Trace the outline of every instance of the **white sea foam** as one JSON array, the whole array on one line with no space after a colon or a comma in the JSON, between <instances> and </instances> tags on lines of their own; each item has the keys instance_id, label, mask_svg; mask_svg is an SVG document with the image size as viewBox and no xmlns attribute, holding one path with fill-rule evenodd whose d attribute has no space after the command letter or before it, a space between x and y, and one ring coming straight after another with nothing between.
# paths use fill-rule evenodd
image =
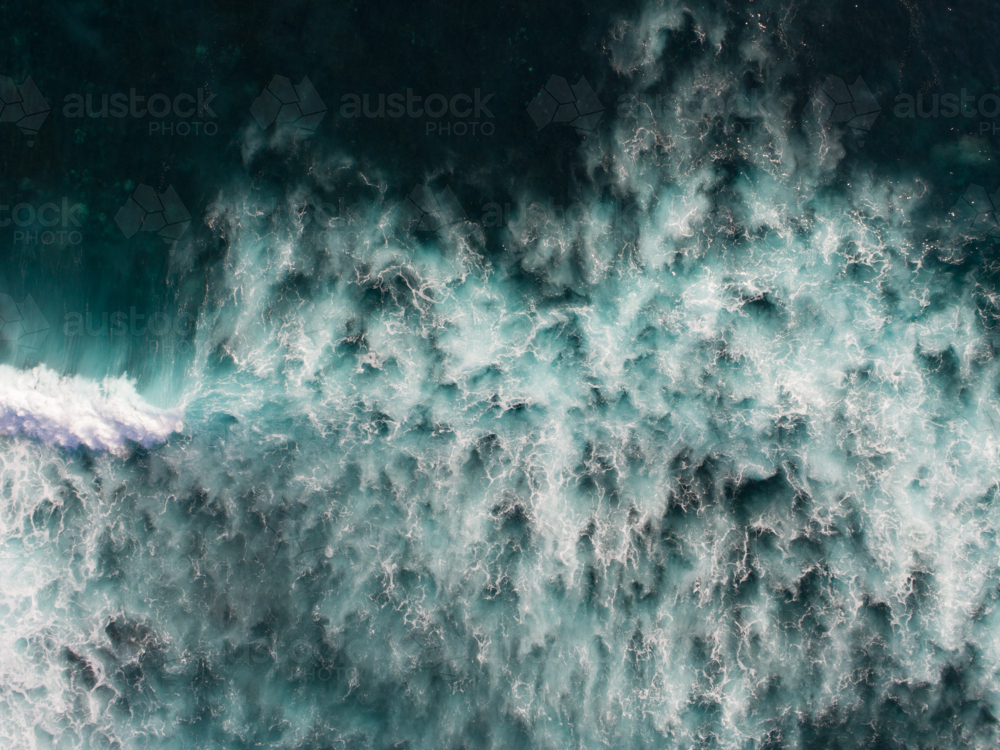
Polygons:
<instances>
[{"instance_id":1,"label":"white sea foam","mask_svg":"<svg viewBox=\"0 0 1000 750\"><path fill-rule=\"evenodd\" d=\"M43 365L27 370L19 370L7 365L0 365L0 431L10 435L23 433L60 447L75 448L83 445L94 450L121 452L129 440L147 447L165 442L170 435L182 428L182 409L162 409L147 402L136 390L133 382L125 378L106 378L99 383L79 376L64 377Z\"/></svg>"},{"instance_id":2,"label":"white sea foam","mask_svg":"<svg viewBox=\"0 0 1000 750\"><path fill-rule=\"evenodd\" d=\"M970 284L958 292L953 271L922 260L920 181L852 177L842 192L816 190L833 179L846 150L814 117L801 122L778 85L785 62L766 62L766 28L753 23L734 66L712 52L678 70L658 62L669 32L688 22L681 2L624 25L612 52L617 69L635 80L636 105L621 101L611 138L589 138L580 148L630 200L603 205L594 189L572 221L544 209L546 196L517 194L522 221L506 229L510 252L476 253L482 235L444 234L428 246L398 237L374 207L316 245L294 222L262 237L251 187L225 195L211 224L227 244L195 341L189 434L141 462L79 461L24 439L0 451L0 679L0 747L76 746L187 747L196 721L243 747L262 718L288 748L322 736L338 748L372 732L414 747L470 744L466 725L489 747L816 746L815 727L844 745L864 745L867 728L901 744L945 744L931 729L973 726L999 706L1000 612L997 607L1000 450L1000 343ZM0 427L68 445L164 441L181 417L146 404L128 381L92 381L0 369ZM741 93L747 67L761 61L765 105L744 140L699 130L701 102ZM747 161L746 176L726 181L713 155L723 146ZM696 9L697 32L715 47L728 21ZM652 94L651 85L669 68L675 93ZM613 214L624 230L603 231ZM309 295L288 294L307 279ZM904 741L907 727L925 739Z\"/></svg>"}]
</instances>

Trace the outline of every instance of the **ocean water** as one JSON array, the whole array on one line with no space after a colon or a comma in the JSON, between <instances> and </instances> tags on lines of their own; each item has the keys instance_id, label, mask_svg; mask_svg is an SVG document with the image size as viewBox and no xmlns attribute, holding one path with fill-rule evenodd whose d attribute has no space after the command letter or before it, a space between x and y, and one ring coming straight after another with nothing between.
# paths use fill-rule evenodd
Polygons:
<instances>
[{"instance_id":1,"label":"ocean water","mask_svg":"<svg viewBox=\"0 0 1000 750\"><path fill-rule=\"evenodd\" d=\"M614 4L167 6L120 9L82 3L4 7L11 40L0 61L16 87L30 75L51 111L29 123L31 91L0 89L0 315L0 748L410 748L719 748L996 748L1000 707L1000 392L997 224L995 9L987 4L652 1ZM100 113L117 92L171 107L163 117ZM389 114L408 93L448 102L442 116ZM966 108L948 116L948 94Z\"/></svg>"}]
</instances>

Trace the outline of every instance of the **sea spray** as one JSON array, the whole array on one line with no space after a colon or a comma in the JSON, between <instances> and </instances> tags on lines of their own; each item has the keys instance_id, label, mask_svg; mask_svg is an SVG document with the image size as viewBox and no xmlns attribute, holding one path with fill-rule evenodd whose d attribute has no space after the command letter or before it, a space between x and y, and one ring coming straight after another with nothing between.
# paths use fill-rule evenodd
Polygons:
<instances>
[{"instance_id":1,"label":"sea spray","mask_svg":"<svg viewBox=\"0 0 1000 750\"><path fill-rule=\"evenodd\" d=\"M107 378L98 383L79 376L62 376L41 364L29 370L18 370L8 365L0 365L0 431L10 435L25 434L56 446L73 449L82 446L98 451L122 452L130 442L149 448L166 441L170 435L182 429L181 409L160 409L146 402L136 390L134 383L125 378Z\"/></svg>"},{"instance_id":2,"label":"sea spray","mask_svg":"<svg viewBox=\"0 0 1000 750\"><path fill-rule=\"evenodd\" d=\"M544 149L577 154L558 187L501 159L496 180L447 159L420 174L317 131L309 145L250 121L235 143L236 166L211 153L210 209L170 251L136 250L125 259L145 272L162 262L155 304L194 315L182 368L155 368L129 337L77 336L64 360L57 329L38 369L0 371L5 432L0 453L0 745L135 748L354 747L709 748L994 747L999 712L997 477L1000 449L995 278L989 244L946 229L950 177L862 158L853 134L828 122L807 96L834 72L802 57L803 24L829 22L827 6L794 12L658 2L602 21L608 73L595 89L623 88L592 134L532 132ZM435 199L452 191L466 208L447 222L414 221L401 210L418 180ZM338 205L336 220L304 222L307 207ZM511 204L500 222L484 222L474 206ZM304 211L263 211L274 198Z\"/></svg>"}]
</instances>

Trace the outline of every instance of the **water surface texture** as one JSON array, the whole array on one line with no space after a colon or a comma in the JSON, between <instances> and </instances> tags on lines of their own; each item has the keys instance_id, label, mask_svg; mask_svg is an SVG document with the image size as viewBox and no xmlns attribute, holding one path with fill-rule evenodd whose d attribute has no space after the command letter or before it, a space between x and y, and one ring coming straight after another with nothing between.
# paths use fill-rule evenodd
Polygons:
<instances>
[{"instance_id":1,"label":"water surface texture","mask_svg":"<svg viewBox=\"0 0 1000 750\"><path fill-rule=\"evenodd\" d=\"M5 9L12 44L2 53L0 129L0 379L0 748L490 749L996 748L1000 697L1000 444L997 131L1000 127L995 8L984 3L663 2L391 5L155 6L132 10L79 3Z\"/></svg>"}]
</instances>

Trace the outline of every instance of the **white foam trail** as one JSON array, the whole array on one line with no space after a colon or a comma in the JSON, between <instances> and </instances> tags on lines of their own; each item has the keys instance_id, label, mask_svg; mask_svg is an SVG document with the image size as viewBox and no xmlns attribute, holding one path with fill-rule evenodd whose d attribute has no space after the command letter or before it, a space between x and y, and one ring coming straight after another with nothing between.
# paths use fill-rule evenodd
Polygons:
<instances>
[{"instance_id":1,"label":"white foam trail","mask_svg":"<svg viewBox=\"0 0 1000 750\"><path fill-rule=\"evenodd\" d=\"M82 445L95 450L122 452L128 439L147 448L166 441L171 434L182 429L182 412L180 408L165 410L149 404L135 389L133 382L125 378L105 378L101 383L78 376L63 377L43 365L24 371L0 364L0 432L10 435L24 433L51 444L73 449Z\"/></svg>"}]
</instances>

